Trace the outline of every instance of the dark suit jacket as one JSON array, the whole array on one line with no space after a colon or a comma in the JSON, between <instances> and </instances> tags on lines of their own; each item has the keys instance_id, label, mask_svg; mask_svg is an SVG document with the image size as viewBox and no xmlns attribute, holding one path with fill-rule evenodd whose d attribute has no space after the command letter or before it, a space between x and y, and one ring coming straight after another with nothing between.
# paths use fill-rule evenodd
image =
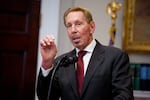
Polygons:
<instances>
[{"instance_id":1,"label":"dark suit jacket","mask_svg":"<svg viewBox=\"0 0 150 100\"><path fill-rule=\"evenodd\" d=\"M62 66L57 70L54 78L51 90L50 100L58 100L59 97L61 97L61 100L133 100L131 77L129 70L129 59L127 53L124 52L119 49L112 47L110 47L102 46L98 41L95 47L90 61L88 67L84 80L83 87L82 95L80 96L78 95L77 88L75 64L71 64L66 67ZM43 77L40 70L40 72L38 77L37 94L40 100L46 100L47 96L47 93L49 86L51 71L47 77ZM64 55L68 55L70 56L75 54L75 50L58 57L55 61L56 62L60 60Z\"/></svg>"}]
</instances>

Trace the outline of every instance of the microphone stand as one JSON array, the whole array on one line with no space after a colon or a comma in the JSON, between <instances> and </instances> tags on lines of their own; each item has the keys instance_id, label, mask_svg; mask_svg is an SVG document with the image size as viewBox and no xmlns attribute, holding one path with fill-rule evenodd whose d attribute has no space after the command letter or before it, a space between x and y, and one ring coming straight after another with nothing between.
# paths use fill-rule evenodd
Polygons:
<instances>
[{"instance_id":1,"label":"microphone stand","mask_svg":"<svg viewBox=\"0 0 150 100\"><path fill-rule=\"evenodd\" d=\"M48 92L47 99L47 100L51 100L48 98L50 98L52 85L54 77L55 74L57 70L60 65L65 65L76 62L77 61L77 57L76 56L74 57L70 57L64 56L61 60L60 59L54 68L51 76Z\"/></svg>"}]
</instances>

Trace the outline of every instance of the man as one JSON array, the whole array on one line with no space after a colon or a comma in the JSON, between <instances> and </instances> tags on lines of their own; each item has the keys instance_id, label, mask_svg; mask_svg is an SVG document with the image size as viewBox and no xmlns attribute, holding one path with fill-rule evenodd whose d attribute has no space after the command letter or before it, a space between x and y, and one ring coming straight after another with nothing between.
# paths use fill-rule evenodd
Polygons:
<instances>
[{"instance_id":1,"label":"man","mask_svg":"<svg viewBox=\"0 0 150 100\"><path fill-rule=\"evenodd\" d=\"M93 35L95 28L95 24L92 17L91 13L87 9L79 7L74 7L67 10L64 15L64 22L69 38L75 49L60 56L55 59L57 51L56 45L55 45L53 36L47 36L40 41L42 60L42 66L38 77L37 94L40 100L57 100L61 97L61 100L133 100L131 77L129 70L129 61L127 53L119 49L112 47L107 47L102 45L95 39L93 39ZM79 58L76 63L70 63L65 65L59 63L63 62L67 62L62 60L65 56L69 57L73 57L74 55L78 56L78 51L86 51L85 55L83 56L83 60L82 64L84 64L83 81L78 81L78 64ZM54 70L57 66L58 67L54 75L53 73L56 70ZM82 87L78 91L79 86ZM53 78L51 78L52 76L53 74ZM77 83L81 83L80 85Z\"/></svg>"}]
</instances>

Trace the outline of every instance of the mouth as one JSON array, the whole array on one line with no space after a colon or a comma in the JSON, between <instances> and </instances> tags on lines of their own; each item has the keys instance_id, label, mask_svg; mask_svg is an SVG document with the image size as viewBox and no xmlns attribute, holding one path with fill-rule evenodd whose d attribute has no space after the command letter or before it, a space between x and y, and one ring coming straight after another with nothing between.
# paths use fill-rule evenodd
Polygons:
<instances>
[{"instance_id":1,"label":"mouth","mask_svg":"<svg viewBox=\"0 0 150 100\"><path fill-rule=\"evenodd\" d=\"M80 38L79 37L76 37L72 38L72 40L74 43L78 43L80 40Z\"/></svg>"}]
</instances>

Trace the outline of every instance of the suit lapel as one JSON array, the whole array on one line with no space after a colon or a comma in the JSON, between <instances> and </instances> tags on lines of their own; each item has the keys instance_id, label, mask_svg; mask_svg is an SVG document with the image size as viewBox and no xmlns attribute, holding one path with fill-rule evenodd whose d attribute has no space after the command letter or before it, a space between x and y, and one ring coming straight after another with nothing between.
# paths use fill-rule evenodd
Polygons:
<instances>
[{"instance_id":1,"label":"suit lapel","mask_svg":"<svg viewBox=\"0 0 150 100\"><path fill-rule=\"evenodd\" d=\"M77 83L76 85L77 81L76 83L76 78L75 65L74 64L70 64L69 67L68 69L67 67L66 75L67 73L66 77L67 75L69 82L70 80L71 85L70 83L72 90L73 88L73 91L77 97L78 93L77 92Z\"/></svg>"},{"instance_id":2,"label":"suit lapel","mask_svg":"<svg viewBox=\"0 0 150 100\"><path fill-rule=\"evenodd\" d=\"M98 42L95 48L91 57L91 59L89 63L88 67L84 80L82 93L84 93L87 88L89 83L97 68L101 66L99 65L102 64L104 60L104 59L103 55L104 51L102 48L102 47Z\"/></svg>"}]
</instances>

